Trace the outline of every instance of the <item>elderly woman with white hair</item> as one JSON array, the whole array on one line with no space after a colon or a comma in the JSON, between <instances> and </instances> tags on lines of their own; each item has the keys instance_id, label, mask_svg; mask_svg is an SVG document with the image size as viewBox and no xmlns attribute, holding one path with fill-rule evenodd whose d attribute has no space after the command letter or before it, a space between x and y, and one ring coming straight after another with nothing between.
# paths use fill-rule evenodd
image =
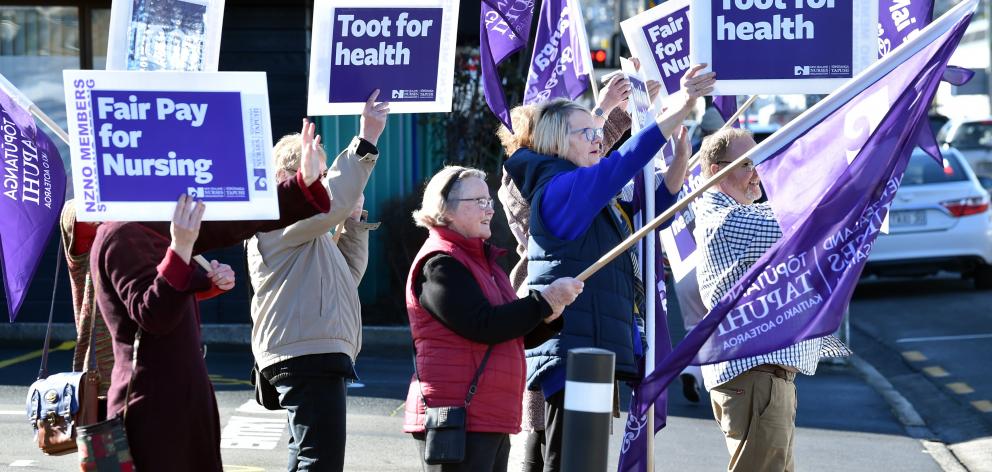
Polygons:
<instances>
[{"instance_id":1,"label":"elderly woman with white hair","mask_svg":"<svg viewBox=\"0 0 992 472\"><path fill-rule=\"evenodd\" d=\"M520 432L522 398L525 374L524 343L537 345L554 335L561 326L560 313L581 291L584 284L572 278L559 278L540 291L532 291L523 298L517 297L506 274L495 261L507 251L492 246L485 241L491 236L490 223L494 215L493 202L482 170L449 165L434 176L426 187L421 208L414 213L415 223L429 230L429 236L413 262L406 287L406 303L415 349L416 372L408 391L404 431L413 434L424 462L424 471L506 471L510 445L508 435ZM426 458L425 411L429 407L465 407L467 411L465 426L467 432L463 459L456 463L435 464Z\"/></svg>"}]
</instances>

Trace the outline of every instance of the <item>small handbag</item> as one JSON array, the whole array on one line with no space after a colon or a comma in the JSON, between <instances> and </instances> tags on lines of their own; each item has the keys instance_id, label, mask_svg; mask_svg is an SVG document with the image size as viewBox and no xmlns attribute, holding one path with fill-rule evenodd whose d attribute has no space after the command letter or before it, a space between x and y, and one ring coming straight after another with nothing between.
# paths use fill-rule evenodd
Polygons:
<instances>
[{"instance_id":1,"label":"small handbag","mask_svg":"<svg viewBox=\"0 0 992 472\"><path fill-rule=\"evenodd\" d=\"M100 375L95 363L95 353L93 336L95 317L91 320L90 335L90 361L86 372L71 372L48 375L47 364L51 335L54 300L53 295L38 377L29 388L26 401L26 413L34 432L35 441L42 452L48 455L62 455L75 452L77 448L76 439L79 426L98 422ZM55 288L53 290L57 289L57 277L61 263L61 256L57 260Z\"/></svg>"},{"instance_id":2,"label":"small handbag","mask_svg":"<svg viewBox=\"0 0 992 472\"><path fill-rule=\"evenodd\" d=\"M255 398L257 403L268 410L279 410L283 409L279 402L279 395L276 389L262 373L257 364L254 364L251 374L250 382L255 387Z\"/></svg>"},{"instance_id":3,"label":"small handbag","mask_svg":"<svg viewBox=\"0 0 992 472\"><path fill-rule=\"evenodd\" d=\"M426 464L430 465L460 463L465 460L465 453L467 414L467 409L477 389L478 381L494 347L490 346L487 350L470 384L463 406L450 406L430 407L427 403L423 392L414 354L414 367L418 385L421 389L421 399L425 408L425 445L424 460Z\"/></svg>"},{"instance_id":4,"label":"small handbag","mask_svg":"<svg viewBox=\"0 0 992 472\"><path fill-rule=\"evenodd\" d=\"M105 421L79 428L76 440L79 452L80 470L84 472L132 472L136 471L130 451L126 433L125 420L133 385L136 368L141 332L140 327L136 332L133 348L132 359L132 371L126 392L124 406L121 414Z\"/></svg>"}]
</instances>

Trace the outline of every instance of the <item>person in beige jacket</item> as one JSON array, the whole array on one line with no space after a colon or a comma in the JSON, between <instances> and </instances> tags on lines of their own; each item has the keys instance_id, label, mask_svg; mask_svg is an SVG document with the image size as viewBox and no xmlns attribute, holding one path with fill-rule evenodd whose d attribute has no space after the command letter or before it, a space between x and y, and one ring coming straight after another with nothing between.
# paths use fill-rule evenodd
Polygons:
<instances>
[{"instance_id":1,"label":"person in beige jacket","mask_svg":"<svg viewBox=\"0 0 992 472\"><path fill-rule=\"evenodd\" d=\"M335 158L322 180L331 198L331 210L276 231L257 234L247 242L247 256L254 295L252 303L252 350L261 373L278 391L280 405L287 410L290 434L288 471L342 471L344 466L346 431L346 383L355 379L354 361L361 347L362 323L358 287L367 265L369 231L379 226L363 222L366 213L361 210L362 193L378 158L376 143L384 128L388 111L388 103L376 103L378 89L369 97L362 115L359 135ZM275 146L278 181L294 177L303 152L324 152L311 124L306 124L304 134L284 136ZM331 236L332 228L339 237Z\"/></svg>"}]
</instances>

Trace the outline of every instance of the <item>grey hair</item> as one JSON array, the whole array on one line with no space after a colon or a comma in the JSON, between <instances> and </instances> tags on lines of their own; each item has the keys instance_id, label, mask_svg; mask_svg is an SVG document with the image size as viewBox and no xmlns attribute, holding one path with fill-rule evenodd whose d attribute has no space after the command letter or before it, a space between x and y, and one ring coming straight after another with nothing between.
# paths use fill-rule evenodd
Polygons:
<instances>
[{"instance_id":1,"label":"grey hair","mask_svg":"<svg viewBox=\"0 0 992 472\"><path fill-rule=\"evenodd\" d=\"M428 229L434 227L447 225L444 215L449 208L448 200L452 197L460 195L460 187L463 180L474 177L485 181L487 175L483 171L473 168L458 166L446 166L433 176L426 186L424 192L421 207L412 214L415 224Z\"/></svg>"}]
</instances>

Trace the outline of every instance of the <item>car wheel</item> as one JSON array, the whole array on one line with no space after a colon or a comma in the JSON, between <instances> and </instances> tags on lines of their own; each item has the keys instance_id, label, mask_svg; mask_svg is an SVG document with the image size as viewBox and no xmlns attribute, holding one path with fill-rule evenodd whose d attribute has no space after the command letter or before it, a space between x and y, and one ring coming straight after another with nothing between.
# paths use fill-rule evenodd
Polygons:
<instances>
[{"instance_id":1,"label":"car wheel","mask_svg":"<svg viewBox=\"0 0 992 472\"><path fill-rule=\"evenodd\" d=\"M992 289L992 265L986 264L982 264L976 267L974 277L976 289L983 290L988 290Z\"/></svg>"}]
</instances>

